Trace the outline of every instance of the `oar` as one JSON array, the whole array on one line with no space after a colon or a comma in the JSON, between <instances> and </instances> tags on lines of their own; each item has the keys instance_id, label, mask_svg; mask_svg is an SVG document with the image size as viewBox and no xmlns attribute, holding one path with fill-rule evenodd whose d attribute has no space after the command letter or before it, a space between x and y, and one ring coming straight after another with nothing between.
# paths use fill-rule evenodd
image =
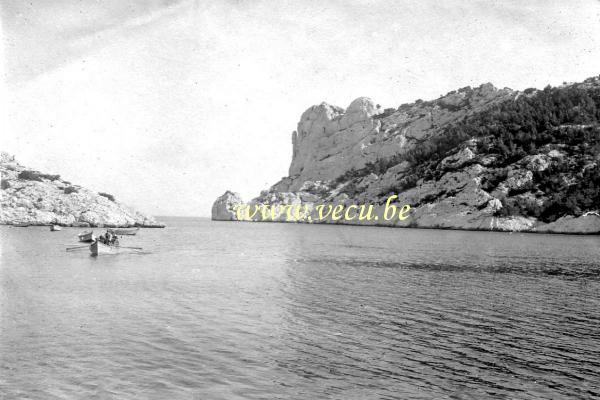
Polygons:
<instances>
[{"instance_id":1,"label":"oar","mask_svg":"<svg viewBox=\"0 0 600 400\"><path fill-rule=\"evenodd\" d=\"M116 246L120 248L128 249L143 250L143 248L139 247L123 246Z\"/></svg>"},{"instance_id":2,"label":"oar","mask_svg":"<svg viewBox=\"0 0 600 400\"><path fill-rule=\"evenodd\" d=\"M82 246L78 246L66 248L66 252L67 251L82 249L90 246L88 245L84 245Z\"/></svg>"}]
</instances>

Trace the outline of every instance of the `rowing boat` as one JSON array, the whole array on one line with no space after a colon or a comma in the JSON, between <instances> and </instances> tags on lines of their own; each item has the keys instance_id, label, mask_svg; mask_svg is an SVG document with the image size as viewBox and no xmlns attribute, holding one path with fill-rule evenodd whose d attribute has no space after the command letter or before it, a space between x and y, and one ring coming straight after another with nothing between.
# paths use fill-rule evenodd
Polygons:
<instances>
[{"instance_id":1,"label":"rowing boat","mask_svg":"<svg viewBox=\"0 0 600 400\"><path fill-rule=\"evenodd\" d=\"M139 247L123 247L115 245L107 245L96 240L89 246L92 257L93 256L106 255L110 255L124 253L128 253L135 252L142 249Z\"/></svg>"},{"instance_id":2,"label":"rowing boat","mask_svg":"<svg viewBox=\"0 0 600 400\"><path fill-rule=\"evenodd\" d=\"M27 223L16 223L11 225L14 227L27 227L31 226Z\"/></svg>"},{"instance_id":3,"label":"rowing boat","mask_svg":"<svg viewBox=\"0 0 600 400\"><path fill-rule=\"evenodd\" d=\"M91 255L94 256L109 254L118 254L120 250L118 246L109 246L99 242L98 240L95 240L90 246Z\"/></svg>"},{"instance_id":4,"label":"rowing boat","mask_svg":"<svg viewBox=\"0 0 600 400\"><path fill-rule=\"evenodd\" d=\"M50 227L50 231L60 231L62 229L61 226L57 225L51 225Z\"/></svg>"},{"instance_id":5,"label":"rowing boat","mask_svg":"<svg viewBox=\"0 0 600 400\"><path fill-rule=\"evenodd\" d=\"M95 236L93 235L93 231L85 231L81 233L78 236L80 242L92 242L95 240Z\"/></svg>"},{"instance_id":6,"label":"rowing boat","mask_svg":"<svg viewBox=\"0 0 600 400\"><path fill-rule=\"evenodd\" d=\"M134 235L139 231L139 227L135 228L125 229L113 229L113 232L117 235Z\"/></svg>"}]
</instances>

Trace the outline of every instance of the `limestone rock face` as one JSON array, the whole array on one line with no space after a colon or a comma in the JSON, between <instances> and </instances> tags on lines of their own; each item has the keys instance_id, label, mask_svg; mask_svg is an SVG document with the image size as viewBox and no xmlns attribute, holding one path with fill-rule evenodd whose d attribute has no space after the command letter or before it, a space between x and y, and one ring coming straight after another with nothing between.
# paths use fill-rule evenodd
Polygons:
<instances>
[{"instance_id":1,"label":"limestone rock face","mask_svg":"<svg viewBox=\"0 0 600 400\"><path fill-rule=\"evenodd\" d=\"M132 226L159 227L164 227L152 217L140 213L125 205L79 186L73 185L60 179L59 175L49 175L30 170L16 162L13 157L5 153L0 153L0 170L2 181L2 185L0 201L0 224L10 224L25 223L33 225L44 225L55 224L68 226L128 227Z\"/></svg>"},{"instance_id":2,"label":"limestone rock face","mask_svg":"<svg viewBox=\"0 0 600 400\"><path fill-rule=\"evenodd\" d=\"M465 165L475 158L475 154L473 152L470 148L467 147L455 154L447 157L442 160L441 165L441 169L456 169L461 167Z\"/></svg>"},{"instance_id":3,"label":"limestone rock face","mask_svg":"<svg viewBox=\"0 0 600 400\"><path fill-rule=\"evenodd\" d=\"M571 215L564 215L566 209L550 187L585 189L585 177L597 168L599 157L581 150L593 146L560 139L541 145L539 141L517 151L512 140L495 147L496 131L488 130L490 126L498 129L499 134L528 129L526 125L520 126L522 119L512 107L516 101L527 101L544 92L536 91L517 92L485 84L475 88L463 88L431 101L418 100L414 103L401 105L396 109L383 109L369 98L361 97L355 100L345 109L324 103L310 107L303 113L292 137L293 153L289 175L251 201L251 205L305 205L313 214L299 222L315 223L315 211L321 205L373 205L375 219L344 221L329 219L320 222L366 225L513 231L575 233L600 233L600 216L588 206L570 208ZM405 220L384 220L385 203L392 195L397 196L391 204L395 206L411 205L410 218ZM218 199L213 208L213 219L230 219L231 212L226 204L231 195L226 193ZM584 125L560 125L542 129L571 130L561 135L572 135L577 129L600 130L600 123ZM575 89L594 87L600 92L600 78L595 78L578 85ZM502 109L502 118L512 117L510 127L495 115ZM250 220L261 221L261 216L257 213Z\"/></svg>"},{"instance_id":4,"label":"limestone rock face","mask_svg":"<svg viewBox=\"0 0 600 400\"><path fill-rule=\"evenodd\" d=\"M314 181L332 179L346 170L346 162L351 167L360 167L364 165L362 152L367 146L365 139L379 132L380 123L371 118L382 111L373 104L372 100L365 98L358 98L351 103L347 110L324 103L317 106L313 106L303 113L296 132L292 134L293 152L293 157L289 172L292 182L290 189L299 190L304 181L310 180Z\"/></svg>"},{"instance_id":5,"label":"limestone rock face","mask_svg":"<svg viewBox=\"0 0 600 400\"><path fill-rule=\"evenodd\" d=\"M452 122L514 96L514 92L508 89L497 89L490 84L486 84L474 89L466 88L431 102L419 101L411 105L404 105L391 113L383 110L370 99L366 97L361 97L353 101L346 110L342 108L323 103L311 107L302 114L296 131L292 134L293 156L289 171L289 181L286 190L298 191L305 181L331 180L350 170L363 168L367 163L402 153L413 148L429 136L437 134L445 124Z\"/></svg>"},{"instance_id":6,"label":"limestone rock face","mask_svg":"<svg viewBox=\"0 0 600 400\"><path fill-rule=\"evenodd\" d=\"M536 155L527 157L523 160L527 163L526 164L527 169L531 171L541 172L546 170L550 165L550 156L545 155L541 154Z\"/></svg>"},{"instance_id":7,"label":"limestone rock face","mask_svg":"<svg viewBox=\"0 0 600 400\"><path fill-rule=\"evenodd\" d=\"M212 216L212 220L228 221L232 221L237 220L235 212L237 206L243 204L243 201L238 193L235 193L227 190L224 194L217 198L213 204L211 216Z\"/></svg>"}]
</instances>

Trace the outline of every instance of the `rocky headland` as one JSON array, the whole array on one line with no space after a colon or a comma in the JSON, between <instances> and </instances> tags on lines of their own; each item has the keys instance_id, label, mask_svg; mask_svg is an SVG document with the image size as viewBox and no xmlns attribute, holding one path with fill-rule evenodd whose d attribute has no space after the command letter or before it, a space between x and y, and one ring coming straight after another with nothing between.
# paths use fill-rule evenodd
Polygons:
<instances>
[{"instance_id":1,"label":"rocky headland","mask_svg":"<svg viewBox=\"0 0 600 400\"><path fill-rule=\"evenodd\" d=\"M368 98L357 98L345 109L324 103L311 107L302 114L297 129L292 135L293 155L288 175L248 204L287 205L302 205L313 211L312 217L299 222L315 221L314 209L317 204L375 204L376 214L381 215L386 198L397 193L395 204L411 204L411 217L405 220L349 221L321 221L333 223L431 228L594 234L600 233L600 76L579 83L521 91L498 89L488 83L475 88L466 87L449 93L433 101L420 101L385 110ZM236 193L228 191L215 201L212 210L213 220L236 220L235 209L243 201ZM252 220L262 221L258 214Z\"/></svg>"},{"instance_id":2,"label":"rocky headland","mask_svg":"<svg viewBox=\"0 0 600 400\"><path fill-rule=\"evenodd\" d=\"M152 217L142 214L115 200L112 195L105 193L97 193L64 180L59 175L45 174L22 166L9 154L2 152L0 158L1 187L0 194L0 224L12 225L16 224L77 226L84 227L165 227Z\"/></svg>"}]
</instances>

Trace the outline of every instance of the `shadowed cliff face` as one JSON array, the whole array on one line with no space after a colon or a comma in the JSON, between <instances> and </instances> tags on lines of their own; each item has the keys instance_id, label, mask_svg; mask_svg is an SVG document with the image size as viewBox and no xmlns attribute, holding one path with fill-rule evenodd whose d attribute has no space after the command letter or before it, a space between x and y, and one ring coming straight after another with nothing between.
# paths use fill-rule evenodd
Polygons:
<instances>
[{"instance_id":1,"label":"shadowed cliff face","mask_svg":"<svg viewBox=\"0 0 600 400\"><path fill-rule=\"evenodd\" d=\"M600 78L590 78L584 82L540 90L528 89L523 92L495 88L490 84L454 91L436 100L402 105L397 109L382 109L367 98L356 99L346 110L323 103L310 108L302 115L296 132L292 134L293 152L290 174L251 202L255 204L375 204L376 213L383 213L383 205L390 195L398 195L397 204L412 205L411 217L404 221L336 221L343 223L446 228L547 232L598 233L600 228ZM227 204L229 211L242 200L230 196L215 203L213 219L235 219L220 204ZM229 217L221 218L224 211Z\"/></svg>"},{"instance_id":2,"label":"shadowed cliff face","mask_svg":"<svg viewBox=\"0 0 600 400\"><path fill-rule=\"evenodd\" d=\"M164 227L152 217L144 215L116 201L112 195L103 193L96 193L84 188L61 179L59 175L51 175L31 170L17 163L13 157L5 153L0 153L1 192L0 205L0 224L16 224L25 223L35 225L43 225L56 224L67 226L95 226L118 227L138 226L149 227Z\"/></svg>"}]
</instances>

